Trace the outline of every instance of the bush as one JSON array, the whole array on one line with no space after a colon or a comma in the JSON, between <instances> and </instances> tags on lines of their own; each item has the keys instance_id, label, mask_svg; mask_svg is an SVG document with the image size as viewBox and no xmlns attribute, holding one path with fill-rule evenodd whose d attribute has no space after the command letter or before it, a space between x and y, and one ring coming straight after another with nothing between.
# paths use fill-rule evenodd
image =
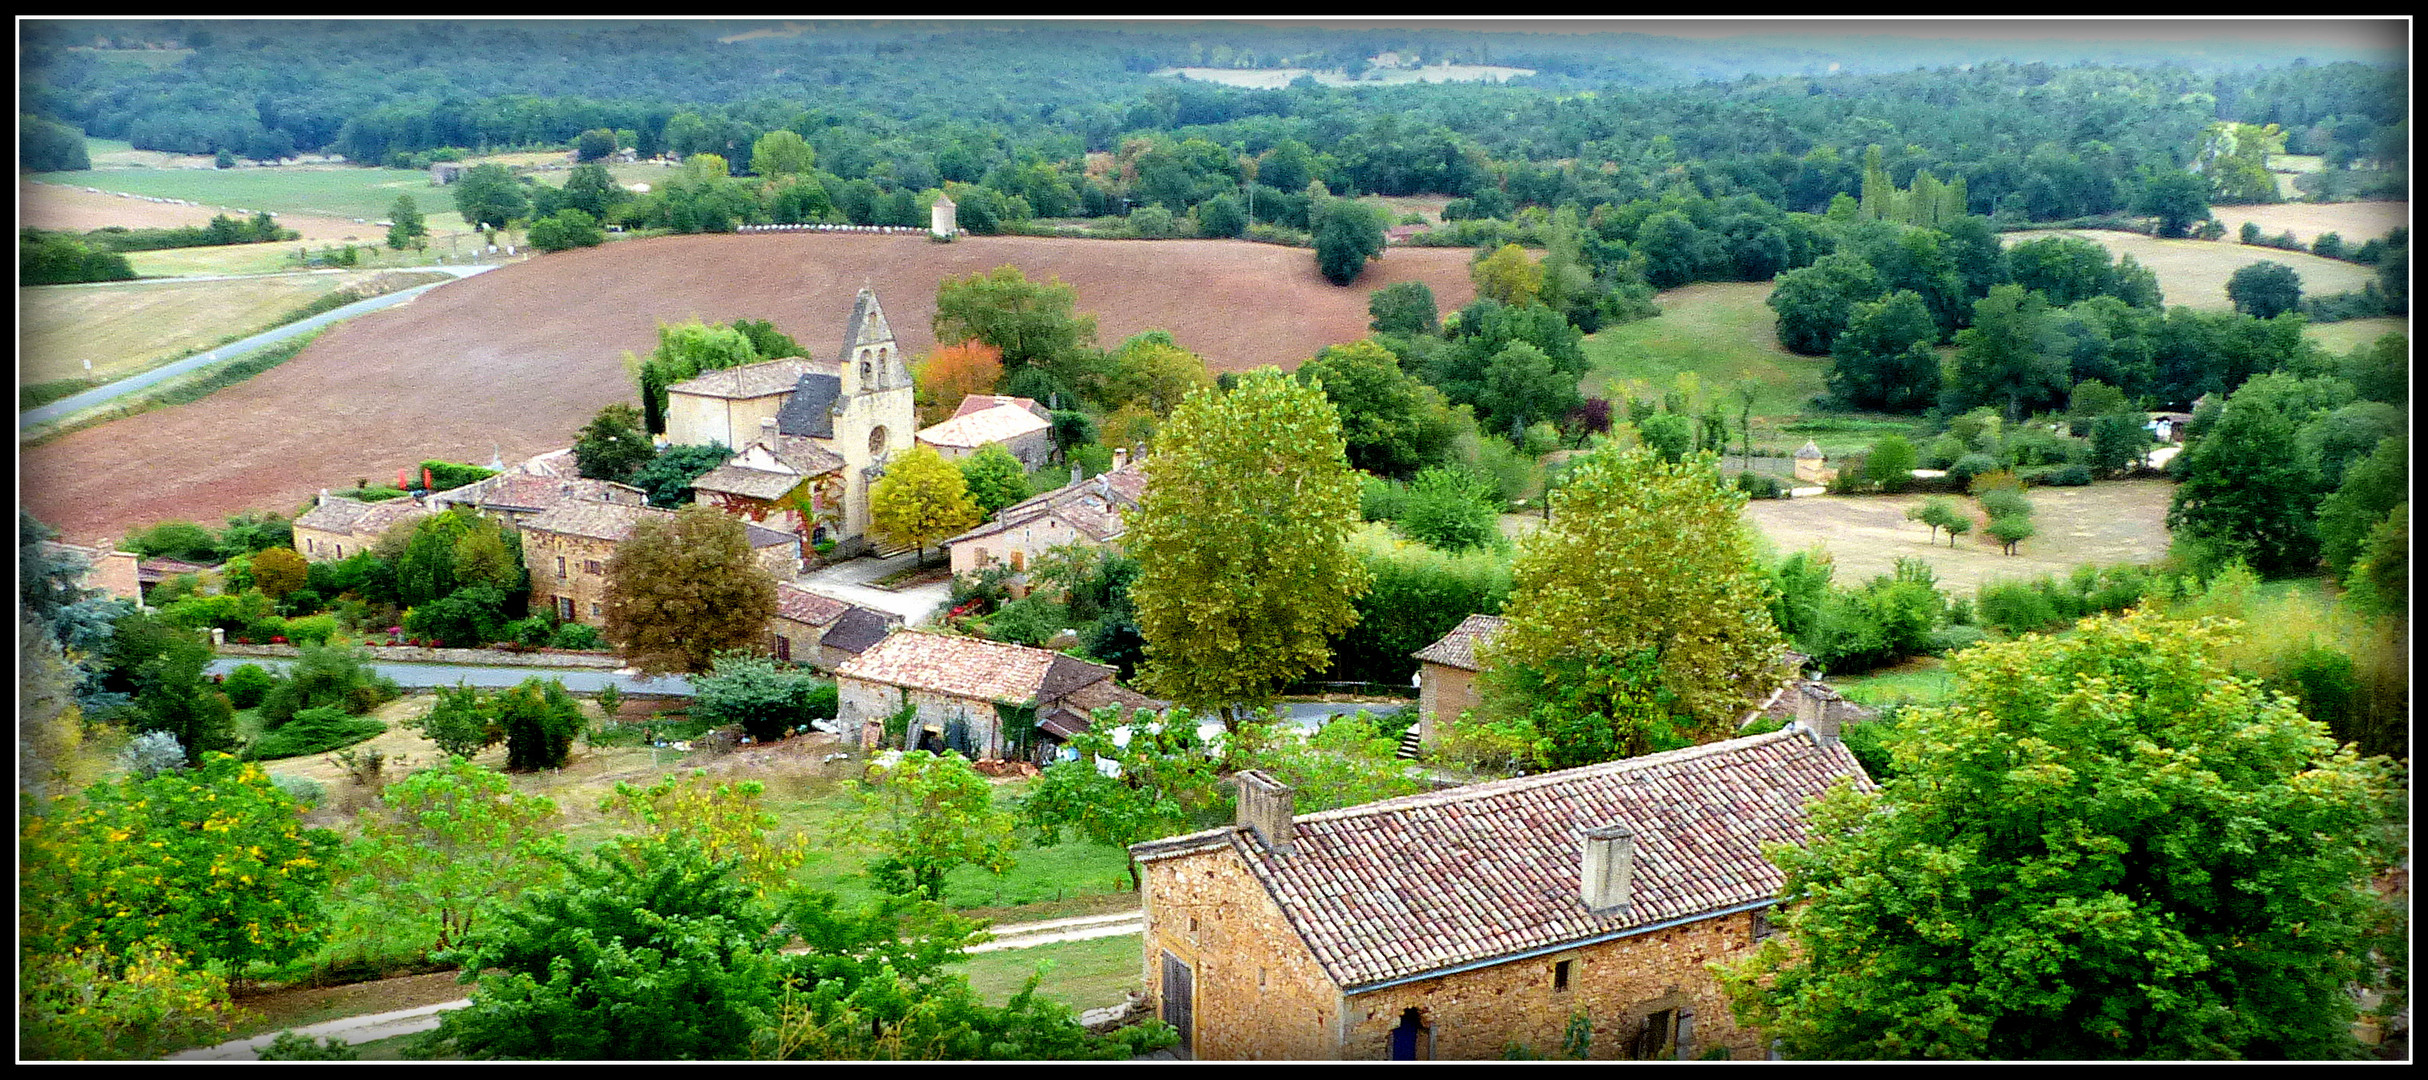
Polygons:
<instances>
[{"instance_id":1,"label":"bush","mask_svg":"<svg viewBox=\"0 0 2428 1080\"><path fill-rule=\"evenodd\" d=\"M584 726L578 703L566 692L560 680L532 678L495 696L490 702L487 710L502 730L508 749L507 771L532 771L562 767L573 742Z\"/></svg>"},{"instance_id":2,"label":"bush","mask_svg":"<svg viewBox=\"0 0 2428 1080\"><path fill-rule=\"evenodd\" d=\"M781 738L793 729L835 715L821 689L831 692L834 685L805 670L747 653L728 653L717 656L711 674L693 677L692 716L713 726L737 725L760 742ZM1032 601L1026 600L1004 607L1007 614Z\"/></svg>"},{"instance_id":3,"label":"bush","mask_svg":"<svg viewBox=\"0 0 2428 1080\"><path fill-rule=\"evenodd\" d=\"M226 676L221 688L237 709L250 709L258 707L264 699L278 684L279 678L260 665L248 663L240 666Z\"/></svg>"},{"instance_id":4,"label":"bush","mask_svg":"<svg viewBox=\"0 0 2428 1080\"><path fill-rule=\"evenodd\" d=\"M174 734L166 731L151 731L134 736L119 756L118 764L132 775L142 779L150 779L162 773L182 768L186 763L186 752Z\"/></svg>"},{"instance_id":5,"label":"bush","mask_svg":"<svg viewBox=\"0 0 2428 1080\"><path fill-rule=\"evenodd\" d=\"M1369 475L1362 479L1360 502L1361 515L1365 521L1397 521L1406 511L1409 493L1406 485L1396 481Z\"/></svg>"},{"instance_id":6,"label":"bush","mask_svg":"<svg viewBox=\"0 0 2428 1080\"><path fill-rule=\"evenodd\" d=\"M1984 453L1972 452L1960 457L1948 466L1947 471L1950 478L1960 484L1969 484L1972 479L1981 474L1998 470L2001 466L1997 459Z\"/></svg>"},{"instance_id":7,"label":"bush","mask_svg":"<svg viewBox=\"0 0 2428 1080\"><path fill-rule=\"evenodd\" d=\"M283 1031L267 1046L258 1051L258 1059L268 1061L350 1061L359 1059L359 1051L352 1045L334 1036L316 1039L301 1035L293 1031Z\"/></svg>"},{"instance_id":8,"label":"bush","mask_svg":"<svg viewBox=\"0 0 2428 1080\"><path fill-rule=\"evenodd\" d=\"M1978 610L1981 621L2010 635L2019 635L2047 629L2064 623L2048 591L2030 584L2015 582L1993 582L1982 586L1978 595Z\"/></svg>"},{"instance_id":9,"label":"bush","mask_svg":"<svg viewBox=\"0 0 2428 1080\"><path fill-rule=\"evenodd\" d=\"M1788 497L1788 486L1777 477L1764 473L1745 471L1736 474L1732 483L1737 489L1746 492L1752 499L1779 499Z\"/></svg>"},{"instance_id":10,"label":"bush","mask_svg":"<svg viewBox=\"0 0 2428 1080\"><path fill-rule=\"evenodd\" d=\"M450 757L470 758L503 739L505 734L483 705L478 689L459 684L454 689L440 688L437 692L437 701L420 722L421 732Z\"/></svg>"},{"instance_id":11,"label":"bush","mask_svg":"<svg viewBox=\"0 0 2428 1080\"><path fill-rule=\"evenodd\" d=\"M2059 487L2086 486L2092 482L2092 472L2087 466L2076 464L2040 468L2019 473L2020 478L2028 484Z\"/></svg>"},{"instance_id":12,"label":"bush","mask_svg":"<svg viewBox=\"0 0 2428 1080\"><path fill-rule=\"evenodd\" d=\"M326 788L320 781L308 777L283 774L271 774L271 781L279 790L306 808L318 807L325 798Z\"/></svg>"},{"instance_id":13,"label":"bush","mask_svg":"<svg viewBox=\"0 0 2428 1080\"><path fill-rule=\"evenodd\" d=\"M284 635L290 643L299 646L307 645L324 646L339 629L338 619L329 615L315 615L285 620Z\"/></svg>"},{"instance_id":14,"label":"bush","mask_svg":"<svg viewBox=\"0 0 2428 1080\"><path fill-rule=\"evenodd\" d=\"M606 644L598 628L576 622L559 625L547 644L553 648L577 651L593 651L606 648Z\"/></svg>"},{"instance_id":15,"label":"bush","mask_svg":"<svg viewBox=\"0 0 2428 1080\"><path fill-rule=\"evenodd\" d=\"M251 760L279 759L324 752L350 746L386 731L386 724L376 720L355 717L336 707L319 707L298 712L287 723L255 740L247 750L246 757Z\"/></svg>"},{"instance_id":16,"label":"bush","mask_svg":"<svg viewBox=\"0 0 2428 1080\"><path fill-rule=\"evenodd\" d=\"M2027 518L2032 514L2032 507L2028 499L2019 488L1992 487L1978 492L1976 499L1987 516L1993 520L2010 517Z\"/></svg>"},{"instance_id":17,"label":"bush","mask_svg":"<svg viewBox=\"0 0 2428 1080\"><path fill-rule=\"evenodd\" d=\"M305 645L288 674L261 702L260 710L265 729L277 729L306 708L337 707L358 716L397 696L398 686L371 669L368 658L356 650L340 647Z\"/></svg>"}]
</instances>

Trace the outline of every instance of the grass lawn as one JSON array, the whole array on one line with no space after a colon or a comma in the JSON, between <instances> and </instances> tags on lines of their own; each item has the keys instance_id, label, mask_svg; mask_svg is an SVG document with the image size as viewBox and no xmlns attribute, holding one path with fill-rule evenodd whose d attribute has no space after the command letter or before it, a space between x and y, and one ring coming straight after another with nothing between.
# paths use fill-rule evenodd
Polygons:
<instances>
[{"instance_id":1,"label":"grass lawn","mask_svg":"<svg viewBox=\"0 0 2428 1080\"><path fill-rule=\"evenodd\" d=\"M1007 949L973 955L962 965L974 991L989 1004L1004 1005L1030 975L1044 969L1039 988L1040 995L1080 1011L1117 1004L1130 992L1139 988L1142 970L1142 945L1139 935L1131 934L1017 949Z\"/></svg>"},{"instance_id":2,"label":"grass lawn","mask_svg":"<svg viewBox=\"0 0 2428 1080\"><path fill-rule=\"evenodd\" d=\"M2360 319L2305 326L2304 333L2307 338L2329 352L2339 356L2373 343L2387 333L2410 335L2408 319L2399 317L2382 318Z\"/></svg>"},{"instance_id":3,"label":"grass lawn","mask_svg":"<svg viewBox=\"0 0 2428 1080\"><path fill-rule=\"evenodd\" d=\"M87 377L82 362L92 361L91 377L105 382L139 373L228 340L278 325L302 306L372 276L372 272L296 273L229 281L165 281L20 288L20 385ZM146 254L176 256L238 252L277 263L293 245L262 245L245 248L191 249Z\"/></svg>"},{"instance_id":4,"label":"grass lawn","mask_svg":"<svg viewBox=\"0 0 2428 1080\"><path fill-rule=\"evenodd\" d=\"M1832 678L1831 684L1850 700L1875 708L1896 704L1931 706L1947 703L1954 691L1954 680L1941 659L1934 657L1921 657L1867 675L1848 678Z\"/></svg>"},{"instance_id":5,"label":"grass lawn","mask_svg":"<svg viewBox=\"0 0 2428 1080\"><path fill-rule=\"evenodd\" d=\"M368 222L385 219L398 194L411 194L427 216L453 205L445 191L432 186L428 172L336 165L293 165L267 168L203 169L107 169L39 174L32 178L45 182L193 201L209 206L223 206L283 214L309 214Z\"/></svg>"}]
</instances>

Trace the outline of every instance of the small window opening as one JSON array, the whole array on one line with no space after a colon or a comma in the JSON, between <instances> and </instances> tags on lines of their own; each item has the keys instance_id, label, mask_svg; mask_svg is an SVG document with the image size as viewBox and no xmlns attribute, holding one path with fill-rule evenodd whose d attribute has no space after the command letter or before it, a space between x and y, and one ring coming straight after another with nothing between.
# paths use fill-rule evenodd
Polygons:
<instances>
[{"instance_id":1,"label":"small window opening","mask_svg":"<svg viewBox=\"0 0 2428 1080\"><path fill-rule=\"evenodd\" d=\"M1555 963L1554 974L1554 989L1564 991L1570 989L1574 960L1562 960Z\"/></svg>"}]
</instances>

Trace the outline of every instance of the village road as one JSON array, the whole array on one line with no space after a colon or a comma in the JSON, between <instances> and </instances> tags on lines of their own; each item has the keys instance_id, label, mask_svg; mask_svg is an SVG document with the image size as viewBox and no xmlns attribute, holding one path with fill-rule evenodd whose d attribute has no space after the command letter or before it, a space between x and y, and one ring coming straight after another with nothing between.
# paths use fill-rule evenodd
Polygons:
<instances>
[{"instance_id":1,"label":"village road","mask_svg":"<svg viewBox=\"0 0 2428 1080\"><path fill-rule=\"evenodd\" d=\"M567 691L592 695L611 683L627 694L689 697L694 693L686 679L678 675L645 678L620 671L554 667L504 667L409 663L372 662L375 672L409 688L467 685L486 688L511 687L533 677L561 679ZM277 672L293 661L278 657L233 657L213 660L207 669L210 674L226 674L247 663L256 663Z\"/></svg>"},{"instance_id":2,"label":"village road","mask_svg":"<svg viewBox=\"0 0 2428 1080\"><path fill-rule=\"evenodd\" d=\"M906 552L889 557L855 559L820 569L798 579L796 584L811 592L903 617L904 626L919 627L949 604L949 584L941 582L898 590L879 589L869 584L911 566L918 553Z\"/></svg>"},{"instance_id":3,"label":"village road","mask_svg":"<svg viewBox=\"0 0 2428 1080\"><path fill-rule=\"evenodd\" d=\"M318 328L409 301L434 288L451 283L444 280L361 301L252 336L191 357L20 413L20 431L70 415L196 369L236 358ZM459 279L496 268L494 263L476 265L415 267L449 274Z\"/></svg>"}]
</instances>

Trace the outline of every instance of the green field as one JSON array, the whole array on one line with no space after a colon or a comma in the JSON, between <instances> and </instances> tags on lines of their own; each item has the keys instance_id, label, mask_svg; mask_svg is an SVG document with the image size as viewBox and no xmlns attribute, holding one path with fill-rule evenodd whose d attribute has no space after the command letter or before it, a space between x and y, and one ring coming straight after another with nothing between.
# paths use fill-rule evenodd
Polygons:
<instances>
[{"instance_id":1,"label":"green field","mask_svg":"<svg viewBox=\"0 0 2428 1080\"><path fill-rule=\"evenodd\" d=\"M2305 327L2305 336L2332 354L2347 354L2356 348L2373 343L2384 334L2395 333L2409 336L2410 330L2407 318L2398 317L2359 319L2332 323L2316 324Z\"/></svg>"},{"instance_id":2,"label":"green field","mask_svg":"<svg viewBox=\"0 0 2428 1080\"><path fill-rule=\"evenodd\" d=\"M136 374L232 339L283 324L298 308L372 276L364 271L284 274L227 281L165 281L20 288L20 385L87 377L83 362L92 361L91 376L101 382ZM438 278L424 273L396 284L400 288ZM292 249L285 245L259 245L269 249Z\"/></svg>"},{"instance_id":3,"label":"green field","mask_svg":"<svg viewBox=\"0 0 2428 1080\"><path fill-rule=\"evenodd\" d=\"M1821 413L1810 408L1812 399L1824 393L1828 359L1799 357L1776 344L1776 315L1765 304L1773 285L1766 283L1701 283L1662 293L1656 298L1663 314L1602 331L1585 339L1585 353L1591 366L1581 385L1583 393L1620 403L1632 382L1639 396L1656 399L1673 387L1680 372L1694 372L1704 395L1727 403L1730 417L1736 416L1731 389L1741 379L1751 379L1762 387L1754 402L1755 449L1789 453L1809 438L1833 457L1864 448L1890 432L1912 435L1924 425L1914 418L1882 414Z\"/></svg>"},{"instance_id":4,"label":"green field","mask_svg":"<svg viewBox=\"0 0 2428 1080\"><path fill-rule=\"evenodd\" d=\"M333 165L303 165L268 168L202 169L112 169L39 174L32 178L41 182L190 200L209 206L238 207L277 214L306 214L369 221L384 220L399 193L412 195L425 214L435 219L442 209L451 213L452 203L440 189L432 187L428 172ZM376 239L378 229L365 235ZM434 232L441 225L431 221Z\"/></svg>"},{"instance_id":5,"label":"green field","mask_svg":"<svg viewBox=\"0 0 2428 1080\"><path fill-rule=\"evenodd\" d=\"M1062 1003L1076 1012L1118 1004L1128 992L1139 988L1142 970L1142 944L1138 934L1124 935L981 953L970 956L963 968L974 991L989 1004L1004 1005L1030 975L1044 967L1039 989L1040 996Z\"/></svg>"}]
</instances>

